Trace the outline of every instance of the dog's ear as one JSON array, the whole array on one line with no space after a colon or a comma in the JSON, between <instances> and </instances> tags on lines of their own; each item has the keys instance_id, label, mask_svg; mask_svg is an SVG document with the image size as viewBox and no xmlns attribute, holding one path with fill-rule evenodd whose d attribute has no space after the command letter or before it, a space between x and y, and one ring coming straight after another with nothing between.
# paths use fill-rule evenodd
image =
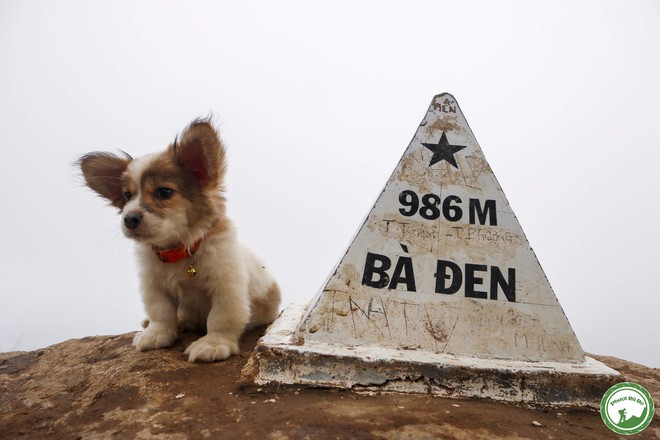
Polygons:
<instances>
[{"instance_id":1,"label":"dog's ear","mask_svg":"<svg viewBox=\"0 0 660 440\"><path fill-rule=\"evenodd\" d=\"M110 201L112 205L120 209L124 206L124 199L122 190L121 177L132 159L128 154L124 153L123 157L109 153L101 152L94 152L83 156L77 161L80 167L87 185L101 196Z\"/></svg>"},{"instance_id":2,"label":"dog's ear","mask_svg":"<svg viewBox=\"0 0 660 440\"><path fill-rule=\"evenodd\" d=\"M202 188L216 187L220 184L225 173L225 151L216 131L208 119L199 119L194 121L185 129L180 138L170 146L170 150L179 164L192 173L195 178Z\"/></svg>"}]
</instances>

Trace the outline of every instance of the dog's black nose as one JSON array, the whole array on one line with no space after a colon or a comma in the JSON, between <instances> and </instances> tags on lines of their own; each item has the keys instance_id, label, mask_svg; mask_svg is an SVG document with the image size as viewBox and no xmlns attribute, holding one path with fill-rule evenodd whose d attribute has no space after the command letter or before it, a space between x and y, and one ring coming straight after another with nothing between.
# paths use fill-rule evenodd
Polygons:
<instances>
[{"instance_id":1,"label":"dog's black nose","mask_svg":"<svg viewBox=\"0 0 660 440\"><path fill-rule=\"evenodd\" d=\"M127 228L132 230L137 228L141 220L142 216L141 214L137 213L128 213L124 218L124 223Z\"/></svg>"}]
</instances>

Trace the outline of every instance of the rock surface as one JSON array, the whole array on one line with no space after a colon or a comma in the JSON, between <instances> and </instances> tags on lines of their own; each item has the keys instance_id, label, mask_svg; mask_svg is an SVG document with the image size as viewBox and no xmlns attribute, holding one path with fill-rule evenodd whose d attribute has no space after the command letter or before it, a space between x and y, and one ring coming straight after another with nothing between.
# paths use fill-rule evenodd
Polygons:
<instances>
[{"instance_id":1,"label":"rock surface","mask_svg":"<svg viewBox=\"0 0 660 440\"><path fill-rule=\"evenodd\" d=\"M0 353L0 439L202 439L206 438L301 439L553 439L576 438L585 439L620 438L605 426L597 410L582 408L530 408L481 400L455 400L418 396L386 395L363 395L347 391L293 387L274 389L239 385L237 380L260 334L254 330L243 337L241 353L220 364L189 364L182 352L196 336L187 334L173 348L143 353L136 352L131 345L133 334L87 338L67 341L35 352ZM658 408L660 401L660 370L609 357L593 356L651 391ZM660 417L656 415L650 426L635 439L660 438Z\"/></svg>"}]
</instances>

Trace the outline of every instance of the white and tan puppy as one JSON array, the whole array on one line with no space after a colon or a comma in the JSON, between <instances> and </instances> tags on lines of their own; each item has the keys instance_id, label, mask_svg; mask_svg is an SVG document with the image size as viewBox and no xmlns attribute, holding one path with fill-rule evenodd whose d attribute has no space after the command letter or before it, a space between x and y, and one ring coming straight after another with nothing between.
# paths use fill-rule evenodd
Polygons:
<instances>
[{"instance_id":1,"label":"white and tan puppy","mask_svg":"<svg viewBox=\"0 0 660 440\"><path fill-rule=\"evenodd\" d=\"M101 152L90 153L82 157L79 163L87 185L120 210L124 235L137 241L143 299L148 318L148 327L136 336L133 343L137 350L143 351L169 346L174 343L180 330L206 331L206 335L191 344L185 352L191 362L210 362L223 360L238 352L238 340L245 328L272 322L277 317L280 301L280 291L275 281L261 262L237 241L236 231L225 213L225 199L223 195L223 181L226 167L224 147L209 120L196 120L188 126L179 138L164 151L134 159L127 155L122 156Z\"/></svg>"}]
</instances>

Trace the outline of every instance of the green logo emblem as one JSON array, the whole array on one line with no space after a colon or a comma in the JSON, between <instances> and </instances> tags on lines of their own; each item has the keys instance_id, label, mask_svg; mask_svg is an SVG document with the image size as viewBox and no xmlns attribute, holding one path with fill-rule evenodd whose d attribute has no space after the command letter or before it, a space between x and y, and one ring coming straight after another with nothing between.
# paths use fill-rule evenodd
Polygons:
<instances>
[{"instance_id":1,"label":"green logo emblem","mask_svg":"<svg viewBox=\"0 0 660 440\"><path fill-rule=\"evenodd\" d=\"M600 408L601 417L606 425L613 431L619 434L628 435L637 434L646 428L650 423L654 414L654 402L649 392L644 388L636 383L628 382L624 382L613 386L606 392L601 401Z\"/></svg>"}]
</instances>

